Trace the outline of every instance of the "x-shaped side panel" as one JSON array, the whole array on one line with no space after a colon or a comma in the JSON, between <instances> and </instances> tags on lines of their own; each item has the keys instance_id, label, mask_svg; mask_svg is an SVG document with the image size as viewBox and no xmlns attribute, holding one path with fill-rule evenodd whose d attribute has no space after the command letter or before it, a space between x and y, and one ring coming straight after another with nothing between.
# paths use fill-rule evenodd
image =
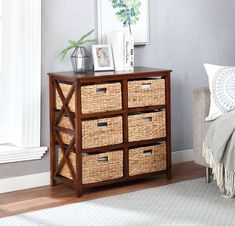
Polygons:
<instances>
[{"instance_id":1,"label":"x-shaped side panel","mask_svg":"<svg viewBox=\"0 0 235 226\"><path fill-rule=\"evenodd\" d=\"M56 118L55 123L55 125L57 125L59 121L60 121L62 117L64 112L66 113L68 117L73 129L75 129L75 123L74 125L73 115L68 105L75 91L75 84L72 85L68 94L67 97L65 97L58 82L59 81L55 81L55 86L61 100L63 105L62 106L58 115Z\"/></svg>"},{"instance_id":2,"label":"x-shaped side panel","mask_svg":"<svg viewBox=\"0 0 235 226\"><path fill-rule=\"evenodd\" d=\"M76 174L73 166L69 157L69 156L73 149L75 143L75 139L74 135L73 137L66 151L65 144L63 143L59 133L58 134L58 130L56 133L56 139L61 149L63 156L56 170L55 175L58 175L60 171L64 166L66 163L67 165L69 170L72 176L74 183L76 180Z\"/></svg>"}]
</instances>

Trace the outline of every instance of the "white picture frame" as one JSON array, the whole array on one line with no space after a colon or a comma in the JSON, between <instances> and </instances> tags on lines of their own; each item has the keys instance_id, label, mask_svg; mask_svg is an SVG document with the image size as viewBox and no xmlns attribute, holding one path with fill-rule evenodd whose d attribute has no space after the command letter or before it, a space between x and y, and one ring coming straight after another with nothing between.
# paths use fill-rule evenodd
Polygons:
<instances>
[{"instance_id":1,"label":"white picture frame","mask_svg":"<svg viewBox=\"0 0 235 226\"><path fill-rule=\"evenodd\" d=\"M101 45L106 43L106 36L107 32L117 30L123 30L123 24L119 21L118 20L116 15L115 14L115 9L113 9L112 4L109 0L97 0L97 19L98 37L98 41ZM137 23L136 25L132 25L132 33L134 38L135 44L136 45L145 45L149 44L149 0L141 0L140 19Z\"/></svg>"},{"instance_id":2,"label":"white picture frame","mask_svg":"<svg viewBox=\"0 0 235 226\"><path fill-rule=\"evenodd\" d=\"M110 71L114 70L114 63L113 58L112 49L111 45L105 45L102 44L98 45L92 45L92 52L94 67L94 71Z\"/></svg>"}]
</instances>

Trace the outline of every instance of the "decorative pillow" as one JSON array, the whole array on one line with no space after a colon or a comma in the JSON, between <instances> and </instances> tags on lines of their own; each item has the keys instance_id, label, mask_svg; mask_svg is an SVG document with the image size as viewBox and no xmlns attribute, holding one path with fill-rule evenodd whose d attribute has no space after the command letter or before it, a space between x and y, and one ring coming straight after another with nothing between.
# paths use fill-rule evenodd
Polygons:
<instances>
[{"instance_id":1,"label":"decorative pillow","mask_svg":"<svg viewBox=\"0 0 235 226\"><path fill-rule=\"evenodd\" d=\"M210 100L211 101L210 105L210 109L208 117L207 116L206 121L209 121L214 120L219 117L223 114L234 109L235 109L235 67L223 66L214 65L208 64L204 64L209 80L209 86L211 95Z\"/></svg>"}]
</instances>

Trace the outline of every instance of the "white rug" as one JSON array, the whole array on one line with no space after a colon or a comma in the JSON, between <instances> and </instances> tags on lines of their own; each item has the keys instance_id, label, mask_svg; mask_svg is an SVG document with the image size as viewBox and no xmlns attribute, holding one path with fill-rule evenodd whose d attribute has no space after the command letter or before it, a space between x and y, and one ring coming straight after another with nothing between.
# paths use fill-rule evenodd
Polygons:
<instances>
[{"instance_id":1,"label":"white rug","mask_svg":"<svg viewBox=\"0 0 235 226\"><path fill-rule=\"evenodd\" d=\"M203 225L207 226L212 225L231 225L235 225L235 199L225 199L220 193L215 183L207 184L203 178L174 184L120 195L74 204L48 209L28 213L0 219L0 226L73 226L156 226L167 225L180 226Z\"/></svg>"}]
</instances>

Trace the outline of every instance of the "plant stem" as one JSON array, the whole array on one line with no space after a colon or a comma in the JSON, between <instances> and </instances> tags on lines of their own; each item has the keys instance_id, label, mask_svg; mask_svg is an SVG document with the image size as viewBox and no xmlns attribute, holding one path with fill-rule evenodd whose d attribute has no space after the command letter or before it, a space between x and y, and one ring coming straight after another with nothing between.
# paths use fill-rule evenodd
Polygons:
<instances>
[{"instance_id":1,"label":"plant stem","mask_svg":"<svg viewBox=\"0 0 235 226\"><path fill-rule=\"evenodd\" d=\"M131 24L129 24L129 31L132 36Z\"/></svg>"},{"instance_id":2,"label":"plant stem","mask_svg":"<svg viewBox=\"0 0 235 226\"><path fill-rule=\"evenodd\" d=\"M129 14L129 10L126 4L122 5L125 7L127 18L128 25L130 34L132 35L131 24L131 19Z\"/></svg>"}]
</instances>

